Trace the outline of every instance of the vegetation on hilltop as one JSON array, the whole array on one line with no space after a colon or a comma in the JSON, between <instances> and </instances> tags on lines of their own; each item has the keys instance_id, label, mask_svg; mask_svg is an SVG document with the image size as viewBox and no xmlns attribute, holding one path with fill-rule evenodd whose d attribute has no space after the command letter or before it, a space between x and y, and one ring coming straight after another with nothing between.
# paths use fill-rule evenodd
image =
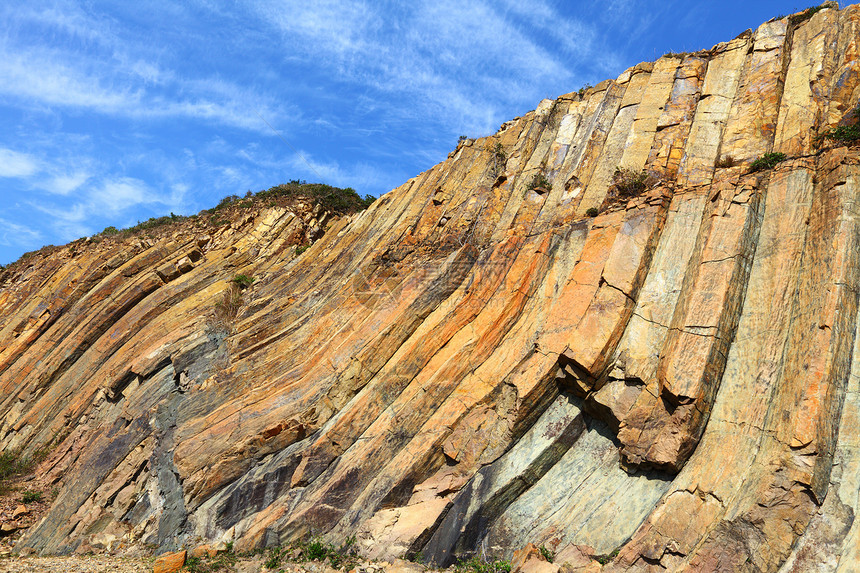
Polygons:
<instances>
[{"instance_id":1,"label":"vegetation on hilltop","mask_svg":"<svg viewBox=\"0 0 860 573\"><path fill-rule=\"evenodd\" d=\"M220 226L231 222L225 215L230 210L250 208L261 205L270 206L301 202L305 202L312 206L318 205L325 211L339 215L352 214L368 208L376 199L367 193L363 198L352 188L341 188L320 183L309 183L303 180L292 180L287 183L281 184L255 193L248 191L244 196L230 195L221 199L215 207L203 210L196 215L185 216L173 214L151 218L124 229L109 226L94 236L95 241L110 237L124 238L155 229L190 220L198 220L211 226ZM27 252L16 261L7 265L0 265L0 272L36 254L46 254L58 248L51 244L38 250ZM74 252L74 242L69 246L70 252Z\"/></svg>"},{"instance_id":2,"label":"vegetation on hilltop","mask_svg":"<svg viewBox=\"0 0 860 573\"><path fill-rule=\"evenodd\" d=\"M340 188L320 183L308 183L302 180L293 180L287 183L275 186L257 193L255 198L262 199L272 199L282 197L297 200L308 200L316 204L321 205L323 209L330 212L343 214L361 211L369 207L376 200L372 195L366 194L363 199L353 188Z\"/></svg>"}]
</instances>

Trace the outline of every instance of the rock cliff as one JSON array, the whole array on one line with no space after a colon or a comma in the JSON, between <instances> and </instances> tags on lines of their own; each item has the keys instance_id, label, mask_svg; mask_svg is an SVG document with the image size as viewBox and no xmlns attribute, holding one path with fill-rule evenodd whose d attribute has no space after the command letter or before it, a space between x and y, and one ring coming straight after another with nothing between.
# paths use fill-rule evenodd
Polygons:
<instances>
[{"instance_id":1,"label":"rock cliff","mask_svg":"<svg viewBox=\"0 0 860 573\"><path fill-rule=\"evenodd\" d=\"M316 534L338 543L354 535L365 557L417 556L440 566L473 554L507 557L528 543L546 546L572 571L854 571L860 553L860 340L857 336L860 275L860 148L820 136L850 118L860 99L860 5L774 19L708 51L661 57L586 90L546 101L489 137L462 141L448 159L387 193L361 214L329 220L326 232L300 257L293 246L310 222L287 208L258 205L206 235L191 224L162 237L79 243L22 260L0 276L0 447L50 451L36 478L59 489L49 513L20 543L46 554L93 548L108 537L169 551L200 541L235 540L237 549L253 549ZM617 169L651 173L640 193L619 191ZM753 161L772 152L785 155L773 169L751 170ZM245 289L232 280L240 273L256 280Z\"/></svg>"}]
</instances>

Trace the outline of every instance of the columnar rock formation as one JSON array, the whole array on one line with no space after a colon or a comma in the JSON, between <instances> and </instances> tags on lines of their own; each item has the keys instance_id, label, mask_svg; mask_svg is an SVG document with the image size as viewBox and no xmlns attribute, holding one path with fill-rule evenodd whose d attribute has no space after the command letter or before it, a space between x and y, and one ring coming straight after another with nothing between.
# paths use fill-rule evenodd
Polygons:
<instances>
[{"instance_id":1,"label":"columnar rock formation","mask_svg":"<svg viewBox=\"0 0 860 573\"><path fill-rule=\"evenodd\" d=\"M0 280L0 446L51 450L39 477L61 488L49 514L22 543L44 553L75 551L109 534L169 550L201 540L234 539L239 550L267 546L314 533L337 543L354 535L366 557L415 556L442 565L471 554L507 556L529 542L547 546L575 567L602 567L588 556L611 555L603 571L852 571L860 561L860 451L860 343L858 332L860 150L815 138L849 116L860 100L860 8L828 6L807 19L776 19L706 52L662 57L585 91L546 101L489 137L461 142L448 159L391 191L358 216L338 219L309 250L297 258L290 238L301 220L282 208L259 209L206 238L189 230L158 240L137 239L54 251L14 265ZM656 174L658 183L631 200L608 197L616 167ZM237 273L256 277L236 312L224 313L221 300ZM750 172L752 161L771 151L787 155L773 170Z\"/></svg>"}]
</instances>

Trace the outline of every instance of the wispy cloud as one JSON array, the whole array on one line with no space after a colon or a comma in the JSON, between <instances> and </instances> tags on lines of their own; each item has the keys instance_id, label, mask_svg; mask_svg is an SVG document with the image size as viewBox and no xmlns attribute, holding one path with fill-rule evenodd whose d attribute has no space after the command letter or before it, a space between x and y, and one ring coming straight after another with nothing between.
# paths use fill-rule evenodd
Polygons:
<instances>
[{"instance_id":1,"label":"wispy cloud","mask_svg":"<svg viewBox=\"0 0 860 573\"><path fill-rule=\"evenodd\" d=\"M38 161L29 154L23 153L8 149L0 148L0 177L17 178L25 178L29 177L37 172L39 168Z\"/></svg>"},{"instance_id":2,"label":"wispy cloud","mask_svg":"<svg viewBox=\"0 0 860 573\"><path fill-rule=\"evenodd\" d=\"M0 245L9 246L19 246L28 247L42 240L42 235L39 231L0 217Z\"/></svg>"},{"instance_id":3,"label":"wispy cloud","mask_svg":"<svg viewBox=\"0 0 860 573\"><path fill-rule=\"evenodd\" d=\"M382 94L378 97L399 97L409 104L396 107L400 113L410 113L414 116L434 116L454 129L488 130L504 119L502 112L513 100L524 103L546 94L536 94L535 86L550 78L572 80L576 74L567 64L571 53L581 56L591 54L590 32L582 24L567 22L544 3L538 3L539 10L511 10L489 2L470 2L417 0L405 8L387 3L379 4L329 2L308 4L289 0L257 0L252 4L263 21L278 28L286 45L285 53L313 59L326 75L363 85ZM537 38L545 38L549 30L568 44L564 54L551 51Z\"/></svg>"},{"instance_id":4,"label":"wispy cloud","mask_svg":"<svg viewBox=\"0 0 860 573\"><path fill-rule=\"evenodd\" d=\"M111 86L105 87L102 79L67 65L60 60L60 56L52 57L51 55L25 51L15 51L3 45L0 49L0 94L11 97L53 106L74 107L82 107L100 110L105 113L115 113L120 110L139 107L142 95L140 90Z\"/></svg>"},{"instance_id":5,"label":"wispy cloud","mask_svg":"<svg viewBox=\"0 0 860 573\"><path fill-rule=\"evenodd\" d=\"M212 73L180 71L170 65L183 66L186 62L163 56L166 50L149 36L119 25L116 21L93 10L65 0L49 0L46 6L1 6L0 12L5 24L5 34L0 37L0 101L15 102L18 107L37 109L71 109L138 120L185 118L260 132L266 129L254 112L259 109L270 115L276 114L298 116L295 108L289 108L275 98ZM166 6L152 6L153 12L163 12ZM49 42L33 41L37 38L52 38ZM189 35L194 34L194 28L188 28ZM184 25L193 26L194 22L188 21Z\"/></svg>"},{"instance_id":6,"label":"wispy cloud","mask_svg":"<svg viewBox=\"0 0 860 573\"><path fill-rule=\"evenodd\" d=\"M65 56L0 48L0 97L17 99L24 105L44 105L63 108L81 108L101 114L122 116L134 119L165 119L182 117L215 122L260 132L267 129L255 113L258 108L271 115L285 115L271 98L263 98L233 86L228 91L222 83L214 84L200 81L181 83L168 92L160 92L147 87L140 79L118 78L84 69L81 65L62 61ZM153 66L139 62L136 71L146 75L159 75Z\"/></svg>"}]
</instances>

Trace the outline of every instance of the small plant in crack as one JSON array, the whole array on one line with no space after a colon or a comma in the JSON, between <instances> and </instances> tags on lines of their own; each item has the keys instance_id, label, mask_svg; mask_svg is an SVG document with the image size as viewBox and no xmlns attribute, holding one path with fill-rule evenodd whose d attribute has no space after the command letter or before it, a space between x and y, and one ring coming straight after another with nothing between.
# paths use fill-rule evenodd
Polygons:
<instances>
[{"instance_id":1,"label":"small plant in crack","mask_svg":"<svg viewBox=\"0 0 860 573\"><path fill-rule=\"evenodd\" d=\"M721 157L716 161L715 166L717 168L729 168L733 167L737 164L734 158L730 155L726 155Z\"/></svg>"},{"instance_id":2,"label":"small plant in crack","mask_svg":"<svg viewBox=\"0 0 860 573\"><path fill-rule=\"evenodd\" d=\"M229 324L237 315L243 300L243 291L252 286L256 279L244 274L236 274L229 282L228 288L223 294L220 300L215 303L215 320L223 325Z\"/></svg>"},{"instance_id":3,"label":"small plant in crack","mask_svg":"<svg viewBox=\"0 0 860 573\"><path fill-rule=\"evenodd\" d=\"M555 557L555 553L542 544L539 548L541 555L550 563L552 563Z\"/></svg>"},{"instance_id":4,"label":"small plant in crack","mask_svg":"<svg viewBox=\"0 0 860 573\"><path fill-rule=\"evenodd\" d=\"M539 169L530 182L527 187L527 191L534 191L541 194L549 191L551 187L546 175L547 165L545 159L541 164Z\"/></svg>"},{"instance_id":5,"label":"small plant in crack","mask_svg":"<svg viewBox=\"0 0 860 573\"><path fill-rule=\"evenodd\" d=\"M493 173L494 177L498 177L503 173L507 158L507 154L501 143L497 141L492 147L493 169Z\"/></svg>"},{"instance_id":6,"label":"small plant in crack","mask_svg":"<svg viewBox=\"0 0 860 573\"><path fill-rule=\"evenodd\" d=\"M612 553L596 556L595 558L600 565L605 565L609 563L615 559L618 555L621 550L617 548L611 552Z\"/></svg>"},{"instance_id":7,"label":"small plant in crack","mask_svg":"<svg viewBox=\"0 0 860 573\"><path fill-rule=\"evenodd\" d=\"M528 186L528 190L531 191L544 192L548 190L550 186L545 174L541 172L536 173Z\"/></svg>"},{"instance_id":8,"label":"small plant in crack","mask_svg":"<svg viewBox=\"0 0 860 573\"><path fill-rule=\"evenodd\" d=\"M236 274L230 281L235 285L241 290L248 288L254 283L256 279L247 275L243 274Z\"/></svg>"}]
</instances>

